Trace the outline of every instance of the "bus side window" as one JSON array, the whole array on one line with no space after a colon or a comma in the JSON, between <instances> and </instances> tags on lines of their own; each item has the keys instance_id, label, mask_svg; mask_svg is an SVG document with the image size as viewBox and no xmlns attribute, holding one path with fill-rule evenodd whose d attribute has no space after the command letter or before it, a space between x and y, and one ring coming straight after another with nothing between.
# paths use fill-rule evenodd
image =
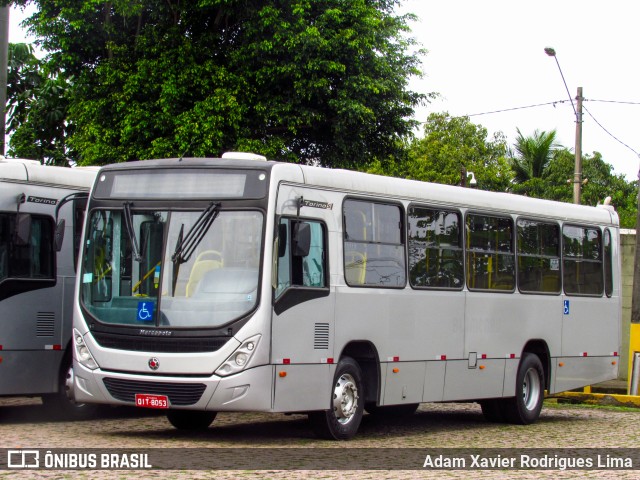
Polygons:
<instances>
[{"instance_id":1,"label":"bus side window","mask_svg":"<svg viewBox=\"0 0 640 480\"><path fill-rule=\"evenodd\" d=\"M612 248L611 233L609 229L604 231L604 264L605 286L605 293L607 297L611 297L613 293L613 265Z\"/></svg>"},{"instance_id":2,"label":"bus side window","mask_svg":"<svg viewBox=\"0 0 640 480\"><path fill-rule=\"evenodd\" d=\"M562 230L563 238L563 281L565 293L569 295L581 295L602 296L604 289L602 250L602 234L598 228L569 225L564 225Z\"/></svg>"},{"instance_id":3,"label":"bus side window","mask_svg":"<svg viewBox=\"0 0 640 480\"><path fill-rule=\"evenodd\" d=\"M278 232L279 240L277 272L276 299L290 286L313 287L322 288L326 287L326 239L325 230L321 222L306 220L288 219L282 218Z\"/></svg>"}]
</instances>

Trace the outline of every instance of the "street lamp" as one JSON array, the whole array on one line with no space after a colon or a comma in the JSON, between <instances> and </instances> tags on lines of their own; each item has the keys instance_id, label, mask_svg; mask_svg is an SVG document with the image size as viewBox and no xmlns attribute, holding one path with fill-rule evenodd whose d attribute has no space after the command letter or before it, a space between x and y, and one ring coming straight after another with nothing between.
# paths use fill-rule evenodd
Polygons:
<instances>
[{"instance_id":1,"label":"street lamp","mask_svg":"<svg viewBox=\"0 0 640 480\"><path fill-rule=\"evenodd\" d=\"M559 70L564 84L570 99L576 119L575 153L575 161L573 185L573 200L575 204L580 204L580 200L582 180L581 149L582 143L582 87L578 87L576 99L577 103L577 109L574 104L556 55L556 51L550 47L546 47L544 50L547 55L553 57L556 61Z\"/></svg>"}]
</instances>

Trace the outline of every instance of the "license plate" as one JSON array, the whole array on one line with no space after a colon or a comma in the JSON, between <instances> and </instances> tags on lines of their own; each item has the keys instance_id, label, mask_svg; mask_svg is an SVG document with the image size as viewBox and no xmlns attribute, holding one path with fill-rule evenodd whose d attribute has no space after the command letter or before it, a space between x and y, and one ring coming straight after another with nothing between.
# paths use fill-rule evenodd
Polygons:
<instances>
[{"instance_id":1,"label":"license plate","mask_svg":"<svg viewBox=\"0 0 640 480\"><path fill-rule=\"evenodd\" d=\"M137 407L149 408L164 409L169 409L169 401L166 395L137 394L135 395L135 403Z\"/></svg>"}]
</instances>

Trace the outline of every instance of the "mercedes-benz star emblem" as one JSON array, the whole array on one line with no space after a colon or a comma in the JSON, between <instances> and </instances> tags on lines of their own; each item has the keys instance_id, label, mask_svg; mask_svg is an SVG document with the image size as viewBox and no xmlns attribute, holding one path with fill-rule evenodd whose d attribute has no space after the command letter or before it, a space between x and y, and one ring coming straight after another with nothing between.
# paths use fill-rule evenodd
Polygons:
<instances>
[{"instance_id":1,"label":"mercedes-benz star emblem","mask_svg":"<svg viewBox=\"0 0 640 480\"><path fill-rule=\"evenodd\" d=\"M160 364L158 359L154 357L153 357L149 359L148 364L149 368L154 371L158 369Z\"/></svg>"}]
</instances>

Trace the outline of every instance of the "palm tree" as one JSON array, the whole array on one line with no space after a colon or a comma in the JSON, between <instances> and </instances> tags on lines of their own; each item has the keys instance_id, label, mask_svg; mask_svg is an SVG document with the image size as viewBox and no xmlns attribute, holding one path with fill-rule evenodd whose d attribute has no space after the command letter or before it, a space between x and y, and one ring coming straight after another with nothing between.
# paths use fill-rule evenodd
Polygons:
<instances>
[{"instance_id":1,"label":"palm tree","mask_svg":"<svg viewBox=\"0 0 640 480\"><path fill-rule=\"evenodd\" d=\"M556 133L555 129L549 132L535 130L532 137L524 137L518 128L515 146L516 155L510 154L511 167L515 175L514 183L524 183L535 178L543 178L547 168L554 155L555 150L560 146L555 143Z\"/></svg>"}]
</instances>

